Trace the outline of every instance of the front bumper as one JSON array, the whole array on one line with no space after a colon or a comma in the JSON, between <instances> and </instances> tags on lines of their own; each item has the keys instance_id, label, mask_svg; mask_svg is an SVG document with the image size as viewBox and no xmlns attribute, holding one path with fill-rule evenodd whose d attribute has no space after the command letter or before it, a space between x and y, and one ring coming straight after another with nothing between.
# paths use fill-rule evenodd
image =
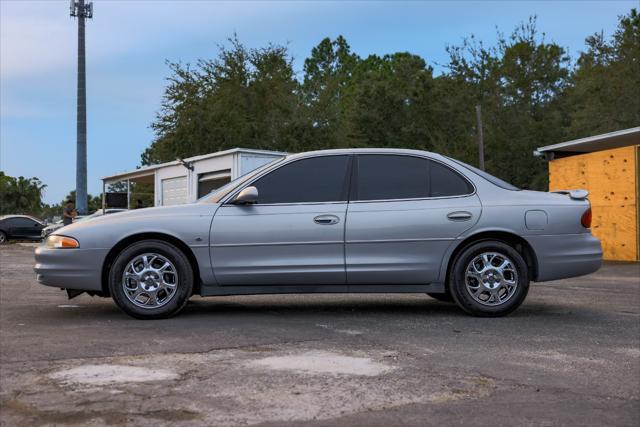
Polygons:
<instances>
[{"instance_id":1,"label":"front bumper","mask_svg":"<svg viewBox=\"0 0 640 427\"><path fill-rule=\"evenodd\" d=\"M535 252L537 260L537 274L536 281L540 282L561 279L589 274L598 270L602 264L602 250L600 241L590 233L581 233L579 234L552 235L524 236Z\"/></svg>"},{"instance_id":2,"label":"front bumper","mask_svg":"<svg viewBox=\"0 0 640 427\"><path fill-rule=\"evenodd\" d=\"M35 264L34 269L38 282L46 286L89 291L102 291L101 274L102 266L109 249L49 249L40 245L35 251Z\"/></svg>"}]
</instances>

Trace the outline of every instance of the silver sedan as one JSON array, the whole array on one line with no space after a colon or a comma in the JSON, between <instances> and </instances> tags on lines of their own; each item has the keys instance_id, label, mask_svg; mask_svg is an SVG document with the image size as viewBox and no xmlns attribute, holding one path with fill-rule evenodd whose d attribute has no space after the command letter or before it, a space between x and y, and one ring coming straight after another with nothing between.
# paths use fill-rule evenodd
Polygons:
<instances>
[{"instance_id":1,"label":"silver sedan","mask_svg":"<svg viewBox=\"0 0 640 427\"><path fill-rule=\"evenodd\" d=\"M552 193L521 190L473 167L441 155L420 151L393 149L346 149L297 154L278 160L233 181L193 204L137 210L76 223L56 231L35 252L37 280L42 284L66 289L71 297L83 292L106 297L110 296L123 311L137 318L164 318L178 313L194 293L202 296L289 293L426 293L439 300L453 301L468 313L480 316L502 316L515 310L525 299L531 281L541 282L588 274L600 268L602 258L601 243L590 233L591 211L586 191L576 190Z\"/></svg>"}]
</instances>

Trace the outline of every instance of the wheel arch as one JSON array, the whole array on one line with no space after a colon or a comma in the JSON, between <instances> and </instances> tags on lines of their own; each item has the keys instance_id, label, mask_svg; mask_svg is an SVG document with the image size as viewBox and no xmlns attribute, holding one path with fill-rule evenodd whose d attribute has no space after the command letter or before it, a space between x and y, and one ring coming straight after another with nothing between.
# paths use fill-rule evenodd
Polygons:
<instances>
[{"instance_id":1,"label":"wheel arch","mask_svg":"<svg viewBox=\"0 0 640 427\"><path fill-rule=\"evenodd\" d=\"M111 248L104 260L101 273L101 286L103 296L109 296L109 292L108 279L110 268L117 256L127 247L137 242L150 239L163 241L172 245L179 249L187 258L191 266L194 276L194 286L193 293L196 294L200 292L201 280L199 266L196 257L190 248L183 241L176 237L169 234L158 232L145 232L133 234L122 239Z\"/></svg>"},{"instance_id":2,"label":"wheel arch","mask_svg":"<svg viewBox=\"0 0 640 427\"><path fill-rule=\"evenodd\" d=\"M473 244L483 241L492 240L502 242L512 247L522 255L528 268L530 277L532 281L536 281L538 274L538 262L536 254L531 245L522 237L512 232L501 230L485 230L467 237L456 245L448 259L445 272L445 288L449 281L449 277L452 266L459 254L466 248Z\"/></svg>"}]
</instances>

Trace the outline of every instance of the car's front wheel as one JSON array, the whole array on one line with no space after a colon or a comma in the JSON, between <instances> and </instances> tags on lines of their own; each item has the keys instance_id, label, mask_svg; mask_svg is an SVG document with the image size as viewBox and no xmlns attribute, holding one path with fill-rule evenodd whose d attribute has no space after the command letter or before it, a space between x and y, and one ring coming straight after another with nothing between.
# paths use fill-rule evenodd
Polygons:
<instances>
[{"instance_id":1,"label":"car's front wheel","mask_svg":"<svg viewBox=\"0 0 640 427\"><path fill-rule=\"evenodd\" d=\"M529 287L529 273L526 263L520 253L508 244L498 241L481 241L467 247L457 256L449 276L450 280L449 287L454 300L462 309L471 314L479 316L490 317L504 316L510 313L521 305L527 295Z\"/></svg>"},{"instance_id":2,"label":"car's front wheel","mask_svg":"<svg viewBox=\"0 0 640 427\"><path fill-rule=\"evenodd\" d=\"M109 288L111 296L119 307L126 313L134 317L142 319L154 319L165 318L175 315L185 306L193 291L193 273L190 263L183 252L169 243L159 240L144 240L133 244L124 249L116 258L112 265L109 275Z\"/></svg>"},{"instance_id":3,"label":"car's front wheel","mask_svg":"<svg viewBox=\"0 0 640 427\"><path fill-rule=\"evenodd\" d=\"M2 231L0 231L0 244L5 244L7 241L7 235Z\"/></svg>"}]
</instances>

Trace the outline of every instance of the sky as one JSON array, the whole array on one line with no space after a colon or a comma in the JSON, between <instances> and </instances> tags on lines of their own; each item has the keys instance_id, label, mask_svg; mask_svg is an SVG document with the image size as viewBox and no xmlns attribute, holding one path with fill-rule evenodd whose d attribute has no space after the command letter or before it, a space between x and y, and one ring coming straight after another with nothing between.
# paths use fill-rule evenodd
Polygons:
<instances>
[{"instance_id":1,"label":"sky","mask_svg":"<svg viewBox=\"0 0 640 427\"><path fill-rule=\"evenodd\" d=\"M154 139L149 126L159 108L169 71L165 60L193 62L199 58L215 58L218 46L235 33L247 47L261 47L270 43L287 44L293 56L296 71L301 73L304 59L324 37L345 36L354 51L361 56L407 51L421 56L438 71L447 60L446 45L459 45L464 38L472 35L490 45L496 42L496 29L508 34L519 24L536 14L538 29L546 34L546 39L565 47L574 60L584 48L584 38L600 30L609 37L615 30L618 17L638 6L638 1L309 1L94 0L94 18L87 23L88 192L97 195L102 191L100 178L140 166L140 154ZM75 187L77 24L69 15L69 0L0 0L0 170L11 176L37 177L47 185L43 201L57 204Z\"/></svg>"}]
</instances>

